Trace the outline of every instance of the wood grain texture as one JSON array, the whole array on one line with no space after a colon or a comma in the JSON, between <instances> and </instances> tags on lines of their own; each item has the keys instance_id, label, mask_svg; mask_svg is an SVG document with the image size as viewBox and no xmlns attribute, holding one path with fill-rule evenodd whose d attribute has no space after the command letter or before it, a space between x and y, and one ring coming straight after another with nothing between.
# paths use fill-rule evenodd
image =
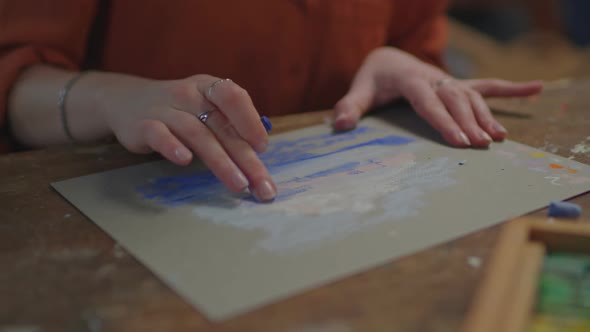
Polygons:
<instances>
[{"instance_id":1,"label":"wood grain texture","mask_svg":"<svg viewBox=\"0 0 590 332\"><path fill-rule=\"evenodd\" d=\"M458 331L472 300L501 226L490 228L313 290L218 324L210 323L119 246L108 236L50 188L50 182L141 163L157 157L132 155L116 145L70 148L64 147L0 156L0 328L11 326L38 326L44 331L256 331L319 332L380 331ZM578 81L562 89L548 91L537 100L534 114L527 117L516 117L506 114L497 115L509 130L511 139L589 164L589 153L572 153L571 149L590 135L590 81ZM328 113L320 112L272 119L276 133L322 122ZM588 220L590 195L583 195L572 200L585 208L584 220ZM481 258L485 265L479 269L466 263L471 256ZM531 214L544 218L546 210ZM558 105L569 103L565 113Z\"/></svg>"}]
</instances>

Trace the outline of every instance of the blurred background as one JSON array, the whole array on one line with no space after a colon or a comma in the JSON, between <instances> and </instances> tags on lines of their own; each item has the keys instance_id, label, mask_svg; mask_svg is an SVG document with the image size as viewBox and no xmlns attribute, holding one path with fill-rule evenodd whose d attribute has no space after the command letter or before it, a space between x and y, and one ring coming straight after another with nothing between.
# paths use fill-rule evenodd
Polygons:
<instances>
[{"instance_id":1,"label":"blurred background","mask_svg":"<svg viewBox=\"0 0 590 332\"><path fill-rule=\"evenodd\" d=\"M456 76L465 78L474 77L488 77L492 76L516 80L540 79L549 80L557 80L567 78L590 78L590 0L453 0L449 14L451 19L449 47L446 54L446 58L450 71Z\"/></svg>"}]
</instances>

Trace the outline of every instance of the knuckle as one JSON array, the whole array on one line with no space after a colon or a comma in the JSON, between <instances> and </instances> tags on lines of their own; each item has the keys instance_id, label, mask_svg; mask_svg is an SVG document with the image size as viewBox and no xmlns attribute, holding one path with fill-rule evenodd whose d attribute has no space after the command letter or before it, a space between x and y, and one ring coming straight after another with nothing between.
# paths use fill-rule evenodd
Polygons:
<instances>
[{"instance_id":1,"label":"knuckle","mask_svg":"<svg viewBox=\"0 0 590 332\"><path fill-rule=\"evenodd\" d=\"M224 94L224 100L228 105L230 107L235 107L241 105L249 99L249 95L247 91L236 84L228 84Z\"/></svg>"},{"instance_id":2,"label":"knuckle","mask_svg":"<svg viewBox=\"0 0 590 332\"><path fill-rule=\"evenodd\" d=\"M234 128L230 122L226 121L220 126L219 130L222 135L228 138L232 139L236 139L240 138L240 137L235 128Z\"/></svg>"},{"instance_id":3,"label":"knuckle","mask_svg":"<svg viewBox=\"0 0 590 332\"><path fill-rule=\"evenodd\" d=\"M423 98L415 98L410 100L411 105L413 106L418 113L422 114L426 114L435 112L437 108L433 102L431 100Z\"/></svg>"},{"instance_id":4,"label":"knuckle","mask_svg":"<svg viewBox=\"0 0 590 332\"><path fill-rule=\"evenodd\" d=\"M487 104L482 96L479 92L470 89L466 89L466 94L469 99L476 109L480 109L485 112L488 108Z\"/></svg>"},{"instance_id":5,"label":"knuckle","mask_svg":"<svg viewBox=\"0 0 590 332\"><path fill-rule=\"evenodd\" d=\"M455 100L462 97L463 95L459 89L455 87L454 87L450 84L448 84L437 90L443 96L452 100Z\"/></svg>"},{"instance_id":6,"label":"knuckle","mask_svg":"<svg viewBox=\"0 0 590 332\"><path fill-rule=\"evenodd\" d=\"M470 99L474 100L478 100L482 98L480 94L472 89L470 88L466 88L464 91L464 92Z\"/></svg>"},{"instance_id":7,"label":"knuckle","mask_svg":"<svg viewBox=\"0 0 590 332\"><path fill-rule=\"evenodd\" d=\"M414 109L417 112L422 112L424 107L424 103L421 99L408 96L407 99L410 104Z\"/></svg>"},{"instance_id":8,"label":"knuckle","mask_svg":"<svg viewBox=\"0 0 590 332\"><path fill-rule=\"evenodd\" d=\"M149 119L147 120L143 120L139 125L139 130L142 135L146 136L151 135L160 129L160 122L156 120L153 120Z\"/></svg>"},{"instance_id":9,"label":"knuckle","mask_svg":"<svg viewBox=\"0 0 590 332\"><path fill-rule=\"evenodd\" d=\"M203 126L199 124L197 118L193 119L191 114L178 112L174 118L168 119L166 125L176 134L183 137L187 138L198 137L202 136Z\"/></svg>"},{"instance_id":10,"label":"knuckle","mask_svg":"<svg viewBox=\"0 0 590 332\"><path fill-rule=\"evenodd\" d=\"M147 119L149 120L144 120L140 122L139 127L139 137L148 144L152 144L152 145L156 144L161 140L162 132L162 128L163 124L156 120Z\"/></svg>"},{"instance_id":11,"label":"knuckle","mask_svg":"<svg viewBox=\"0 0 590 332\"><path fill-rule=\"evenodd\" d=\"M408 95L412 95L415 94L411 92L419 91L424 88L423 85L423 81L420 79L412 77L411 77L406 80L402 80L400 83L401 85L401 89Z\"/></svg>"},{"instance_id":12,"label":"knuckle","mask_svg":"<svg viewBox=\"0 0 590 332\"><path fill-rule=\"evenodd\" d=\"M162 122L155 120L145 120L140 123L140 132L141 136L145 142L145 144L136 144L135 149L145 151L144 154L152 150L161 151L166 140L165 126Z\"/></svg>"},{"instance_id":13,"label":"knuckle","mask_svg":"<svg viewBox=\"0 0 590 332\"><path fill-rule=\"evenodd\" d=\"M493 121L493 117L491 113L485 104L480 107L475 108L475 110L474 111L476 116L483 122L489 122Z\"/></svg>"},{"instance_id":14,"label":"knuckle","mask_svg":"<svg viewBox=\"0 0 590 332\"><path fill-rule=\"evenodd\" d=\"M165 88L173 103L174 104L186 105L191 103L194 99L196 95L196 89L192 79L188 78L189 79L184 79L175 81L170 84L168 84Z\"/></svg>"},{"instance_id":15,"label":"knuckle","mask_svg":"<svg viewBox=\"0 0 590 332\"><path fill-rule=\"evenodd\" d=\"M198 120L195 116L189 113L183 112L178 112L167 118L163 124L169 128L175 133L182 136L188 137L199 134L202 130L201 125Z\"/></svg>"},{"instance_id":16,"label":"knuckle","mask_svg":"<svg viewBox=\"0 0 590 332\"><path fill-rule=\"evenodd\" d=\"M203 136L202 135L203 129L196 125L192 123L183 123L179 128L181 135L188 139L198 139Z\"/></svg>"}]
</instances>

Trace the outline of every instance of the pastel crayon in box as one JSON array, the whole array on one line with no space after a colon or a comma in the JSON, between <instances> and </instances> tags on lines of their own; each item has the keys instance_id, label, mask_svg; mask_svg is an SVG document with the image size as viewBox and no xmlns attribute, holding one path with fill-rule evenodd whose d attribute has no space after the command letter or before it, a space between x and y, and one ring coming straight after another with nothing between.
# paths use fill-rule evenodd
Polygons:
<instances>
[{"instance_id":1,"label":"pastel crayon in box","mask_svg":"<svg viewBox=\"0 0 590 332\"><path fill-rule=\"evenodd\" d=\"M484 268L484 276L466 318L462 332L513 331L525 332L580 331L590 331L590 224L557 221L549 223L544 219L526 217L512 221L503 228L501 235L488 264Z\"/></svg>"}]
</instances>

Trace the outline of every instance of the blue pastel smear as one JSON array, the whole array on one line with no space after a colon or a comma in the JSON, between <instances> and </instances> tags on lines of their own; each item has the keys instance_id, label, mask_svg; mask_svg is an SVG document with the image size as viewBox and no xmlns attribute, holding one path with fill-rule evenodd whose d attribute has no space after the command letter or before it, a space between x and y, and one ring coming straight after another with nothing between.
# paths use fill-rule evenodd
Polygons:
<instances>
[{"instance_id":1,"label":"blue pastel smear","mask_svg":"<svg viewBox=\"0 0 590 332\"><path fill-rule=\"evenodd\" d=\"M317 172L301 177L296 177L289 180L281 182L280 184L305 183L313 179L325 177L336 174L345 173L351 172L361 165L361 162L350 162L341 165ZM305 192L311 189L310 185L304 184L291 188L280 190L275 200L275 202L283 201L291 197Z\"/></svg>"},{"instance_id":2,"label":"blue pastel smear","mask_svg":"<svg viewBox=\"0 0 590 332\"><path fill-rule=\"evenodd\" d=\"M365 126L361 126L354 130L345 133L317 135L290 140L278 141L270 144L265 153L259 156L272 174L285 166L308 160L320 158L368 146L396 146L410 144L415 139L393 135L387 135L362 142L356 143L361 136L379 133L377 128ZM220 193L224 193L222 183L209 171L201 171L191 174L159 178L149 183L135 188L144 198L166 206L176 206L191 202L204 202L219 198ZM288 183L306 181L310 179L323 177L342 172L351 172L361 163L360 162L350 162L298 178L290 179ZM303 186L280 191L276 200L283 200L308 190L305 184ZM350 145L345 143L352 141L356 142Z\"/></svg>"}]
</instances>

